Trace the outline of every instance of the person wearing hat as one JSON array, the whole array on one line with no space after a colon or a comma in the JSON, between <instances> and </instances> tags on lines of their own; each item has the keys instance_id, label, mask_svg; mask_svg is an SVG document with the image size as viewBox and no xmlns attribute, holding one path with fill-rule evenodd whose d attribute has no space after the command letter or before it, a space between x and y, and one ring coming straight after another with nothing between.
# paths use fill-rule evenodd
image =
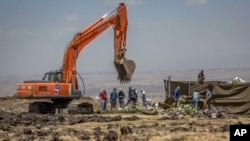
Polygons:
<instances>
[{"instance_id":1,"label":"person wearing hat","mask_svg":"<svg viewBox=\"0 0 250 141\"><path fill-rule=\"evenodd\" d=\"M177 108L179 99L179 94L180 86L177 86L175 90L174 91L174 107Z\"/></svg>"},{"instance_id":2,"label":"person wearing hat","mask_svg":"<svg viewBox=\"0 0 250 141\"><path fill-rule=\"evenodd\" d=\"M122 89L120 88L118 93L119 103L120 108L124 108L124 101L125 95Z\"/></svg>"},{"instance_id":3,"label":"person wearing hat","mask_svg":"<svg viewBox=\"0 0 250 141\"><path fill-rule=\"evenodd\" d=\"M146 91L145 93L144 89L141 89L142 99L142 106L145 108L147 108L146 99Z\"/></svg>"}]
</instances>

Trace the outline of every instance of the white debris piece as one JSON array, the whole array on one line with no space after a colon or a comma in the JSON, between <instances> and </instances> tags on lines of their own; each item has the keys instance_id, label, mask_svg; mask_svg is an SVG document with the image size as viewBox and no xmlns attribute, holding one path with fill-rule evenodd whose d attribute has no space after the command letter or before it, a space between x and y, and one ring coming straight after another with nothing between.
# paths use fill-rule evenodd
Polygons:
<instances>
[{"instance_id":1,"label":"white debris piece","mask_svg":"<svg viewBox=\"0 0 250 141\"><path fill-rule=\"evenodd\" d=\"M237 76L238 77L235 77L231 82L230 80L230 84L244 84L246 81Z\"/></svg>"},{"instance_id":2,"label":"white debris piece","mask_svg":"<svg viewBox=\"0 0 250 141\"><path fill-rule=\"evenodd\" d=\"M96 103L98 101L100 101L100 97L98 96L96 96L95 99Z\"/></svg>"},{"instance_id":3,"label":"white debris piece","mask_svg":"<svg viewBox=\"0 0 250 141\"><path fill-rule=\"evenodd\" d=\"M146 99L146 104L147 106L151 106L152 102L152 100L147 98Z\"/></svg>"}]
</instances>

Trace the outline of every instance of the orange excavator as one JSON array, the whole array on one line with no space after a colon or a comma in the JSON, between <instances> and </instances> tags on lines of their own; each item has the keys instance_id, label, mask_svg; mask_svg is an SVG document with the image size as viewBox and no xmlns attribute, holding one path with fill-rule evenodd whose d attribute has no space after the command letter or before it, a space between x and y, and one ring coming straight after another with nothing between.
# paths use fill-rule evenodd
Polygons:
<instances>
[{"instance_id":1,"label":"orange excavator","mask_svg":"<svg viewBox=\"0 0 250 141\"><path fill-rule=\"evenodd\" d=\"M68 113L89 113L93 112L93 105L86 103L77 102L77 103L71 102L75 99L78 99L83 96L82 92L78 86L78 80L80 76L77 72L76 67L76 61L80 53L87 45L89 43L98 37L102 33L112 26L114 30L114 65L117 71L118 75L118 80L122 83L129 83L131 80L135 69L135 65L134 61L125 58L126 48L126 40L128 20L127 19L127 12L126 7L124 3L120 3L118 7L103 16L96 21L88 27L82 30L74 36L72 41L66 46L64 55L62 65L60 70L53 71L45 73L44 77L40 80L35 80L25 81L22 83L18 83L16 89L16 94L17 98L24 99L50 99L50 102L35 102L29 104L29 112L38 113L55 113L56 110L60 111L65 108L68 109Z\"/></svg>"}]
</instances>

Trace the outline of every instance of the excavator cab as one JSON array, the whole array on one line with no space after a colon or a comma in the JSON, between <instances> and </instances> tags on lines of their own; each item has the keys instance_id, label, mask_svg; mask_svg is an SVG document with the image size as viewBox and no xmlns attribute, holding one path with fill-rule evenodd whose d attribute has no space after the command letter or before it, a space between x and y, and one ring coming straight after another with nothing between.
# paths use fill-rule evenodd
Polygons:
<instances>
[{"instance_id":1,"label":"excavator cab","mask_svg":"<svg viewBox=\"0 0 250 141\"><path fill-rule=\"evenodd\" d=\"M44 77L42 79L43 81L52 82L61 82L62 78L62 72L60 71L53 71L45 73Z\"/></svg>"}]
</instances>

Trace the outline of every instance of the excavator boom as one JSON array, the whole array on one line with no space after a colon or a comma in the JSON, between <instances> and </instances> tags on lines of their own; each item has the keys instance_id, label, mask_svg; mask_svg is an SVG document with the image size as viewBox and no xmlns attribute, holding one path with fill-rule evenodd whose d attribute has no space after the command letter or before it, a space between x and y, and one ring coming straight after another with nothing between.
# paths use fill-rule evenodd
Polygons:
<instances>
[{"instance_id":1,"label":"excavator boom","mask_svg":"<svg viewBox=\"0 0 250 141\"><path fill-rule=\"evenodd\" d=\"M126 8L124 3L121 3L117 8L106 14L100 18L88 27L84 29L75 35L72 41L67 45L66 50L64 56L62 68L62 82L69 83L73 83L73 87L75 88L76 72L75 65L76 67L76 60L79 54L86 45L98 37L99 35L112 26L113 26L114 32L114 64L116 69L118 73L118 80L120 80L120 82L130 82L132 78L133 73L135 69L135 64L132 60L128 60L125 58L126 46L127 25L128 25ZM110 15L115 11L116 9L116 12L114 15Z\"/></svg>"}]
</instances>

